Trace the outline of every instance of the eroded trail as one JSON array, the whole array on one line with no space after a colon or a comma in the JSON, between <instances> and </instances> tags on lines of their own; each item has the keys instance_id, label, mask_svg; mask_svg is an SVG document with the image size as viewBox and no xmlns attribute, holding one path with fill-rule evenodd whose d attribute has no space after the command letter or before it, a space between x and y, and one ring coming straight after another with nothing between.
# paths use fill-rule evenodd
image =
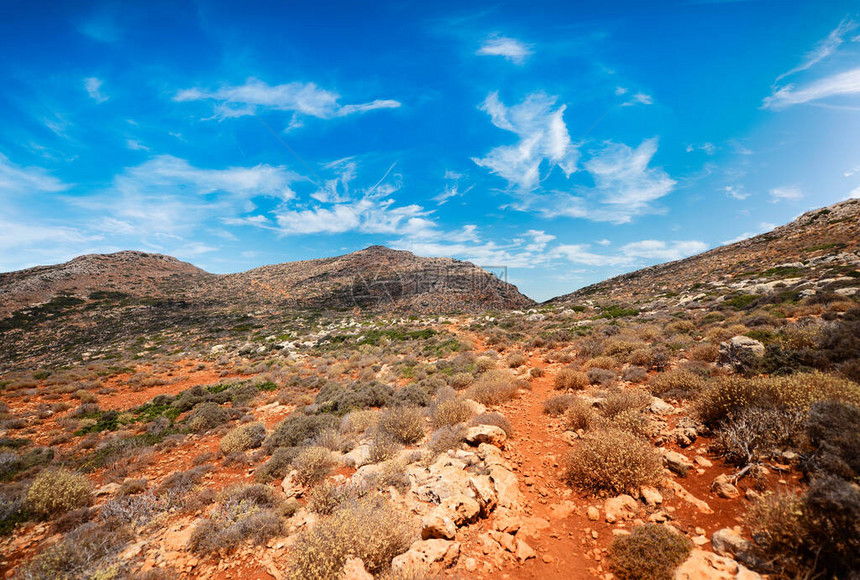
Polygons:
<instances>
[{"instance_id":1,"label":"eroded trail","mask_svg":"<svg viewBox=\"0 0 860 580\"><path fill-rule=\"evenodd\" d=\"M602 572L599 547L609 532L608 526L586 519L583 500L578 500L562 479L562 466L569 444L562 438L563 428L560 420L543 413L543 402L556 394L553 387L554 374L562 365L548 364L539 352L527 352L528 363L520 369L540 368L544 371L543 377L531 378L525 373L520 376L529 382L530 391L497 408L513 423L514 435L507 443L502 455L510 462L517 477L522 498L521 508L516 515L520 526L515 535L535 551L534 557L523 559L510 552L499 553L489 542L489 532L497 527L497 513L469 529L464 540L463 559L474 558L478 564L474 574L488 578L500 576L514 578L593 578ZM482 336L455 326L456 333L474 342L476 352L487 350Z\"/></svg>"}]
</instances>

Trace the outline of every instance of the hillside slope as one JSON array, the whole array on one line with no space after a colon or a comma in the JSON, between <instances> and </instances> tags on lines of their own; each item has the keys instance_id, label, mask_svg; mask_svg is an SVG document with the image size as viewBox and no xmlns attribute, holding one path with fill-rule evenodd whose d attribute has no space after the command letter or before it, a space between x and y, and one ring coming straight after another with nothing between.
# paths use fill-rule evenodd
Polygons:
<instances>
[{"instance_id":1,"label":"hillside slope","mask_svg":"<svg viewBox=\"0 0 860 580\"><path fill-rule=\"evenodd\" d=\"M860 283L857 277L860 266L860 200L852 199L803 214L792 222L766 233L738 242L719 247L685 259L649 267L609 279L548 301L553 304L571 304L588 300L598 302L634 303L654 308L682 305L695 306L713 296L732 294L752 296L767 294L780 289L794 288L808 295L823 291L852 295Z\"/></svg>"}]
</instances>

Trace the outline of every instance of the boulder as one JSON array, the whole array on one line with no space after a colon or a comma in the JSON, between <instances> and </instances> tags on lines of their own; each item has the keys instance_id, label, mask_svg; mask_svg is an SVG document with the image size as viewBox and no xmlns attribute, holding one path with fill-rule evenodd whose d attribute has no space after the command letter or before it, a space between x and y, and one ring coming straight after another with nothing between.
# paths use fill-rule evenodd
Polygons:
<instances>
[{"instance_id":1,"label":"boulder","mask_svg":"<svg viewBox=\"0 0 860 580\"><path fill-rule=\"evenodd\" d=\"M611 523L632 519L635 517L638 506L638 504L634 498L627 494L623 494L616 497L608 499L604 504L605 518L606 522Z\"/></svg>"},{"instance_id":2,"label":"boulder","mask_svg":"<svg viewBox=\"0 0 860 580\"><path fill-rule=\"evenodd\" d=\"M421 536L424 540L436 538L453 540L456 535L456 526L452 519L439 510L434 510L422 519L422 529Z\"/></svg>"},{"instance_id":3,"label":"boulder","mask_svg":"<svg viewBox=\"0 0 860 580\"><path fill-rule=\"evenodd\" d=\"M513 473L500 465L494 465L490 467L489 474L494 486L496 493L498 505L503 507L514 508L519 506L520 496L517 479Z\"/></svg>"},{"instance_id":4,"label":"boulder","mask_svg":"<svg viewBox=\"0 0 860 580\"><path fill-rule=\"evenodd\" d=\"M497 504L497 497L494 485L488 476L476 475L469 478L469 486L474 493L481 510L481 515L486 516L494 510Z\"/></svg>"},{"instance_id":5,"label":"boulder","mask_svg":"<svg viewBox=\"0 0 860 580\"><path fill-rule=\"evenodd\" d=\"M304 487L296 481L298 473L295 469L286 476L282 482L282 489L287 499L301 497L305 491Z\"/></svg>"},{"instance_id":6,"label":"boulder","mask_svg":"<svg viewBox=\"0 0 860 580\"><path fill-rule=\"evenodd\" d=\"M715 552L721 555L734 557L748 551L750 547L750 543L739 534L736 530L729 528L724 528L714 533L711 539L711 544Z\"/></svg>"},{"instance_id":7,"label":"boulder","mask_svg":"<svg viewBox=\"0 0 860 580\"><path fill-rule=\"evenodd\" d=\"M652 397L652 399L649 408L650 412L657 415L666 415L671 414L674 410L673 406L662 399L657 397Z\"/></svg>"},{"instance_id":8,"label":"boulder","mask_svg":"<svg viewBox=\"0 0 860 580\"><path fill-rule=\"evenodd\" d=\"M529 546L526 542L519 538L517 538L514 553L518 561L522 563L529 559L537 557L536 556L535 550Z\"/></svg>"},{"instance_id":9,"label":"boulder","mask_svg":"<svg viewBox=\"0 0 860 580\"><path fill-rule=\"evenodd\" d=\"M477 425L479 426L470 427L467 431L465 439L467 443L476 446L482 443L489 444L499 448L503 448L507 438L505 431L499 427L492 425Z\"/></svg>"},{"instance_id":10,"label":"boulder","mask_svg":"<svg viewBox=\"0 0 860 580\"><path fill-rule=\"evenodd\" d=\"M664 465L671 471L679 475L686 475L687 472L693 465L692 461L680 453L664 449L662 458Z\"/></svg>"},{"instance_id":11,"label":"boulder","mask_svg":"<svg viewBox=\"0 0 860 580\"><path fill-rule=\"evenodd\" d=\"M459 556L461 546L459 542L454 542L441 539L429 539L415 542L407 552L394 558L391 563L391 568L394 576L411 577L418 577L429 572L435 568L440 569L447 568L455 564Z\"/></svg>"},{"instance_id":12,"label":"boulder","mask_svg":"<svg viewBox=\"0 0 860 580\"><path fill-rule=\"evenodd\" d=\"M347 466L357 469L363 466L371 463L371 445L359 445L349 452L342 456L342 462Z\"/></svg>"},{"instance_id":13,"label":"boulder","mask_svg":"<svg viewBox=\"0 0 860 580\"><path fill-rule=\"evenodd\" d=\"M360 558L350 557L346 560L341 577L341 580L373 580L373 576L365 570L364 563Z\"/></svg>"},{"instance_id":14,"label":"boulder","mask_svg":"<svg viewBox=\"0 0 860 580\"><path fill-rule=\"evenodd\" d=\"M654 507L661 504L663 500L662 494L655 488L651 486L642 486L640 489L640 495L645 503L650 507Z\"/></svg>"},{"instance_id":15,"label":"boulder","mask_svg":"<svg viewBox=\"0 0 860 580\"><path fill-rule=\"evenodd\" d=\"M455 496L450 496L442 501L441 505L437 509L445 513L458 526L473 522L478 516L480 512L480 505L476 500L462 494Z\"/></svg>"},{"instance_id":16,"label":"boulder","mask_svg":"<svg viewBox=\"0 0 860 580\"><path fill-rule=\"evenodd\" d=\"M674 580L761 580L761 575L751 571L729 558L698 549L694 549L687 560L678 567L674 574Z\"/></svg>"},{"instance_id":17,"label":"boulder","mask_svg":"<svg viewBox=\"0 0 860 580\"><path fill-rule=\"evenodd\" d=\"M763 357L765 353L765 347L761 342L746 336L738 335L725 342L721 343L719 349L719 356L718 365L729 367L737 371L741 370L746 366L757 359Z\"/></svg>"},{"instance_id":18,"label":"boulder","mask_svg":"<svg viewBox=\"0 0 860 580\"><path fill-rule=\"evenodd\" d=\"M711 489L718 497L726 499L735 499L740 496L740 492L737 487L730 482L728 477L726 474L722 474L715 478L711 485Z\"/></svg>"}]
</instances>

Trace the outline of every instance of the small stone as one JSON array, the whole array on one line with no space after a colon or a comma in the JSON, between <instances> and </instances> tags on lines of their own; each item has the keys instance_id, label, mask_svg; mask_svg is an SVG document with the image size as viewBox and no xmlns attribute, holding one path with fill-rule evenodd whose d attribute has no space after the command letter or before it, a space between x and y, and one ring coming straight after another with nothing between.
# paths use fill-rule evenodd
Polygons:
<instances>
[{"instance_id":1,"label":"small stone","mask_svg":"<svg viewBox=\"0 0 860 580\"><path fill-rule=\"evenodd\" d=\"M587 516L590 521L595 521L599 520L600 516L600 512L597 508L593 506L589 506L587 509Z\"/></svg>"},{"instance_id":2,"label":"small stone","mask_svg":"<svg viewBox=\"0 0 860 580\"><path fill-rule=\"evenodd\" d=\"M730 482L728 477L726 474L722 474L715 478L711 485L711 489L718 497L726 499L735 499L740 496L740 492L737 487Z\"/></svg>"}]
</instances>

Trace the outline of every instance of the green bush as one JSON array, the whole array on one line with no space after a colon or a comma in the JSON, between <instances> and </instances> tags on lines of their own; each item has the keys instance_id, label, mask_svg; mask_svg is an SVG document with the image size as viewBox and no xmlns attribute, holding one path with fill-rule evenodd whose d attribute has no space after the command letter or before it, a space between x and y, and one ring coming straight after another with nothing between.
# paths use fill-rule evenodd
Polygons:
<instances>
[{"instance_id":1,"label":"green bush","mask_svg":"<svg viewBox=\"0 0 860 580\"><path fill-rule=\"evenodd\" d=\"M570 484L584 491L599 495L614 495L634 492L644 485L652 485L658 482L662 474L661 458L649 444L628 433L615 429L603 429L594 433L587 434L567 456L566 479Z\"/></svg>"},{"instance_id":2,"label":"green bush","mask_svg":"<svg viewBox=\"0 0 860 580\"><path fill-rule=\"evenodd\" d=\"M692 542L681 534L665 526L654 524L634 526L630 534L615 537L609 547L610 570L620 580L663 580L672 577L674 571L689 555L692 549Z\"/></svg>"},{"instance_id":3,"label":"green bush","mask_svg":"<svg viewBox=\"0 0 860 580\"><path fill-rule=\"evenodd\" d=\"M251 449L260 447L265 439L266 435L266 428L261 422L254 422L241 425L228 432L220 441L220 449L226 455L239 451L245 451Z\"/></svg>"},{"instance_id":4,"label":"green bush","mask_svg":"<svg viewBox=\"0 0 860 580\"><path fill-rule=\"evenodd\" d=\"M92 486L90 482L84 475L63 469L50 469L41 472L31 485L27 494L27 501L33 512L43 516L49 516L89 505L92 501Z\"/></svg>"}]
</instances>

